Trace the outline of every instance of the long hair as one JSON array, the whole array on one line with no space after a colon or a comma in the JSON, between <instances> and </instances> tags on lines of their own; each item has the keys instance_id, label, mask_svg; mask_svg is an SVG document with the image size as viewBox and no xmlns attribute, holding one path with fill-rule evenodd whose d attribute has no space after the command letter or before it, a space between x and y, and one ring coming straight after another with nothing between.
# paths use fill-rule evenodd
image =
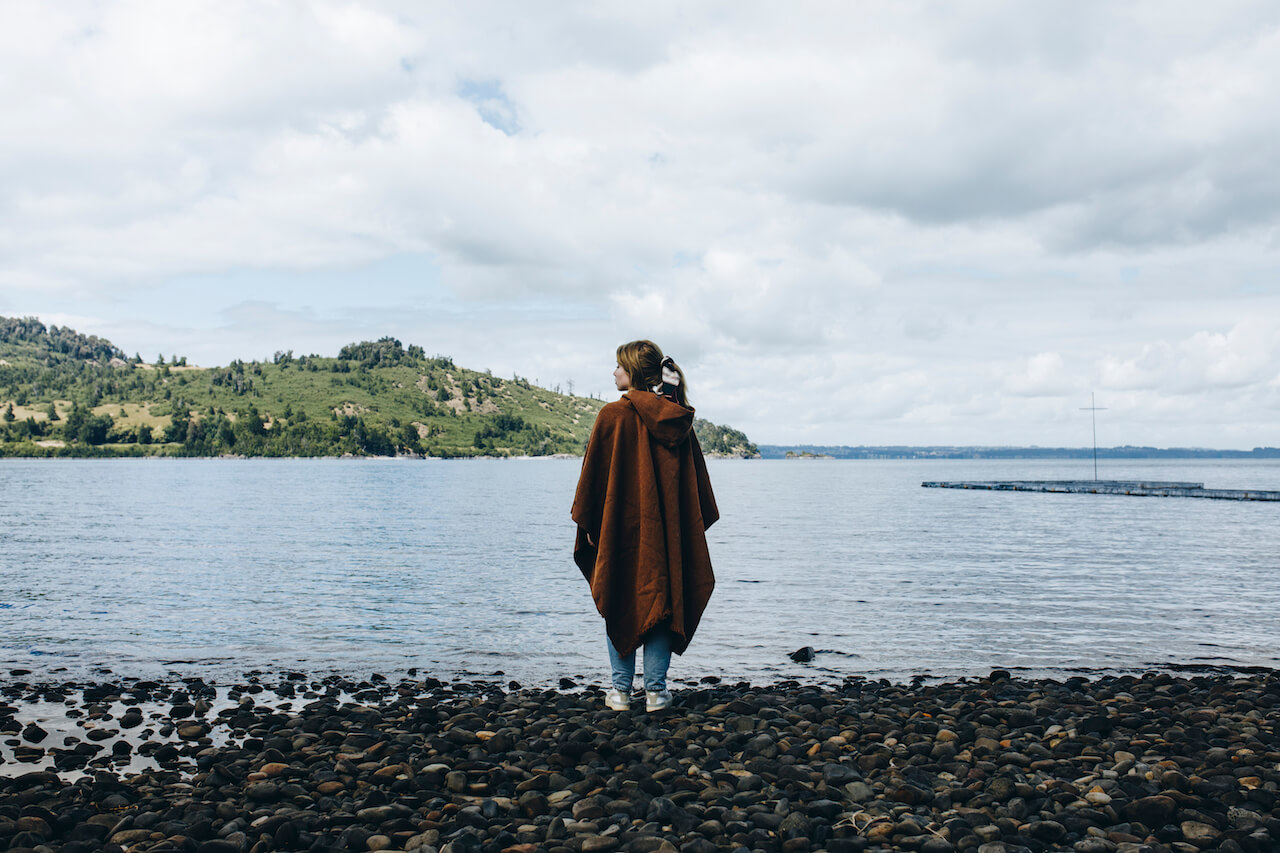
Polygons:
<instances>
[{"instance_id":1,"label":"long hair","mask_svg":"<svg viewBox=\"0 0 1280 853\"><path fill-rule=\"evenodd\" d=\"M639 390L651 390L662 386L662 364L664 356L660 348L650 340L638 340L622 344L617 348L616 361L628 374L632 388ZM675 390L676 399L679 404L688 408L687 383L682 369L672 361L680 381Z\"/></svg>"}]
</instances>

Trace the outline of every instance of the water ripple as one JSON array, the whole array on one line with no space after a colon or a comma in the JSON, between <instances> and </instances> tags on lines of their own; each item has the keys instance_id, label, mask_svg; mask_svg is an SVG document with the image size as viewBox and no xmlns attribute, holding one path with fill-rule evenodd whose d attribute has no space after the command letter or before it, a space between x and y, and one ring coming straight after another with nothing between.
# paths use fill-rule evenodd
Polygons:
<instances>
[{"instance_id":1,"label":"water ripple","mask_svg":"<svg viewBox=\"0 0 1280 853\"><path fill-rule=\"evenodd\" d=\"M358 673L418 666L441 674L501 669L512 677L547 683L566 673L604 676L602 626L570 554L573 532L567 511L580 465L573 461L385 465L335 460L0 460L3 524L0 533L0 665L80 676L104 665L123 673L197 672L228 675L271 666ZM922 479L1070 478L1074 463L1034 461L941 461L933 462L711 462L722 521L708 533L719 584L694 645L672 673L761 680L839 675L973 674L998 666L1045 674L1198 662L1277 666L1280 628L1280 527L1274 505L1101 496L921 490ZM1195 480L1222 487L1280 488L1280 465L1266 462L1115 462L1117 478ZM821 650L813 664L793 664L785 653L807 644Z\"/></svg>"}]
</instances>

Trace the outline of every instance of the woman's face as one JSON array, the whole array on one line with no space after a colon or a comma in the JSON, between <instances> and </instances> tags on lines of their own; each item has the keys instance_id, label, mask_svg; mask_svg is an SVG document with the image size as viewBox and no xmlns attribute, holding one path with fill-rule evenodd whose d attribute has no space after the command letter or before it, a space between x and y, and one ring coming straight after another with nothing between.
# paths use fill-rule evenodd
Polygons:
<instances>
[{"instance_id":1,"label":"woman's face","mask_svg":"<svg viewBox=\"0 0 1280 853\"><path fill-rule=\"evenodd\" d=\"M629 374L618 364L613 373L617 390L624 392L630 390L631 386Z\"/></svg>"}]
</instances>

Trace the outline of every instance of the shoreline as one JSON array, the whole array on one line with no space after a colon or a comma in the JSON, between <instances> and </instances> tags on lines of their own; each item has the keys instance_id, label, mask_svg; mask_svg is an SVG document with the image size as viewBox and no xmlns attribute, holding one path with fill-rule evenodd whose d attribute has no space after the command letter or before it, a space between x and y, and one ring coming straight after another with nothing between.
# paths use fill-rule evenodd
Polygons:
<instances>
[{"instance_id":1,"label":"shoreline","mask_svg":"<svg viewBox=\"0 0 1280 853\"><path fill-rule=\"evenodd\" d=\"M117 454L60 455L56 454L7 455L0 454L0 462L7 460L55 460L59 461L114 460L200 460L209 461L293 460L342 461L417 461L424 462L447 461L529 461L552 460L582 460L582 454L558 453L538 456L485 454L437 456L410 454L401 454L393 456L361 455L352 454L319 456L279 456L223 454L212 456L192 456L164 453L121 453ZM728 454L704 453L704 458L718 460L760 461L761 457L756 457Z\"/></svg>"},{"instance_id":2,"label":"shoreline","mask_svg":"<svg viewBox=\"0 0 1280 853\"><path fill-rule=\"evenodd\" d=\"M0 683L0 727L6 747L0 770L0 839L12 849L182 851L217 853L304 849L403 850L448 853L668 853L675 850L857 853L876 849L945 852L1273 850L1280 839L1280 670L1254 669L1182 675L1169 672L1046 679L1015 677L1006 672L932 683L847 678L838 686L725 684L714 678L676 692L676 707L657 713L607 711L600 687L546 689L505 682L444 682L412 672L398 681L257 672L226 686L190 677L176 681L24 682L21 671ZM35 715L61 710L59 725L30 726Z\"/></svg>"}]
</instances>

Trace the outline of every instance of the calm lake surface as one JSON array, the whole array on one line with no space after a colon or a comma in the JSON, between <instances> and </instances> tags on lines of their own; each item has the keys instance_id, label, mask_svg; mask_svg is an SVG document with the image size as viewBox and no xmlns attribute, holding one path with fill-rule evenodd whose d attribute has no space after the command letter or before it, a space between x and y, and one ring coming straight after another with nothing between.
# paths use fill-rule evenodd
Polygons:
<instances>
[{"instance_id":1,"label":"calm lake surface","mask_svg":"<svg viewBox=\"0 0 1280 853\"><path fill-rule=\"evenodd\" d=\"M603 627L571 555L574 530L568 512L581 463L575 460L439 461L327 460L0 460L0 667L31 669L37 678L191 675L232 679L251 669L393 675L412 667L443 678L503 675L530 684L553 684L563 675L602 682L607 674ZM671 665L676 682L710 674L750 681L974 675L1002 666L1041 675L1192 665L1280 665L1280 505L1185 499L921 489L922 480L1089 478L1090 461L718 461L708 463L723 519L707 534L719 584L689 653ZM1103 478L1202 481L1209 487L1280 489L1280 465L1269 461L1106 461ZM792 663L786 654L805 645L820 650L811 664Z\"/></svg>"}]
</instances>

